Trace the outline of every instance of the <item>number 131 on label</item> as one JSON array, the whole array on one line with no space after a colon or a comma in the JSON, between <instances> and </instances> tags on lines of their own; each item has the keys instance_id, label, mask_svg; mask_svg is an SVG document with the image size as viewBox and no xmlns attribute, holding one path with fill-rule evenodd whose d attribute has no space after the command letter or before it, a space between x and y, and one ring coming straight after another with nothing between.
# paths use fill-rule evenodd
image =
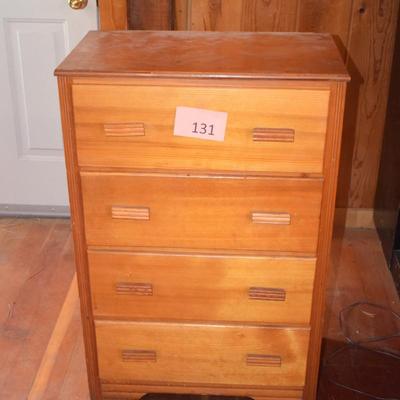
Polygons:
<instances>
[{"instance_id":1,"label":"number 131 on label","mask_svg":"<svg viewBox=\"0 0 400 400\"><path fill-rule=\"evenodd\" d=\"M227 120L227 113L223 112L204 109L193 108L189 107L178 106L176 109L174 129L174 136L181 136L206 140L223 141L225 135Z\"/></svg>"},{"instance_id":2,"label":"number 131 on label","mask_svg":"<svg viewBox=\"0 0 400 400\"><path fill-rule=\"evenodd\" d=\"M214 129L214 125L212 124L208 125L205 123L203 123L193 122L193 128L192 133L199 134L197 133L203 134L214 135L213 131Z\"/></svg>"}]
</instances>

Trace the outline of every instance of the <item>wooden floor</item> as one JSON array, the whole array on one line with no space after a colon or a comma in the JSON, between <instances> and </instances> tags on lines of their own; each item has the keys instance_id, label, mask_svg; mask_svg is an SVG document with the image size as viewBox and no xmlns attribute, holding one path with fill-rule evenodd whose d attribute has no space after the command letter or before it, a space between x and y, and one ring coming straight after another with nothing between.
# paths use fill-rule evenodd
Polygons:
<instances>
[{"instance_id":1,"label":"wooden floor","mask_svg":"<svg viewBox=\"0 0 400 400\"><path fill-rule=\"evenodd\" d=\"M68 219L26 219L2 218L0 224L0 398L9 400L36 399L84 400L89 398L87 384L75 277L71 233ZM387 306L399 312L400 303L385 262L376 232L372 230L349 230L335 233L332 256L332 268L327 295L328 308L325 333L325 354L329 354L329 348L344 344L338 321L338 313L344 307L356 301L366 300ZM384 329L392 331L399 328L387 314L382 316L372 310L362 313L380 323L366 323L357 318L353 321L355 335L382 333ZM320 381L319 399L364 399L333 386L328 380L337 373L330 366L328 379L325 374ZM364 381L352 376L350 381L362 386ZM354 374L354 355L350 372ZM380 378L375 376L373 381L376 389L376 380ZM368 380L370 376L362 376Z\"/></svg>"}]
</instances>

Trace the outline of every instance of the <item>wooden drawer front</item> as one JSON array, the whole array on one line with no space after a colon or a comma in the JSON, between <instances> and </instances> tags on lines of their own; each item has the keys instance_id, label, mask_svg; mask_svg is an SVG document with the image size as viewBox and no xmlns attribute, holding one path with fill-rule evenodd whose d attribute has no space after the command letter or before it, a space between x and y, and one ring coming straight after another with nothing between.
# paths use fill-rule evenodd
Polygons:
<instances>
[{"instance_id":1,"label":"wooden drawer front","mask_svg":"<svg viewBox=\"0 0 400 400\"><path fill-rule=\"evenodd\" d=\"M192 177L177 177L130 174L82 173L81 178L82 184L87 245L186 248L197 249L201 248L218 249L296 251L315 254L316 249L321 197L322 180L250 178Z\"/></svg>"},{"instance_id":2,"label":"wooden drawer front","mask_svg":"<svg viewBox=\"0 0 400 400\"><path fill-rule=\"evenodd\" d=\"M95 316L110 317L119 317L160 320L165 319L176 319L219 321L244 321L272 323L288 323L309 324L312 292L315 266L315 258L276 258L245 256L224 256L142 253L134 253L89 251L89 265L92 297Z\"/></svg>"},{"instance_id":3,"label":"wooden drawer front","mask_svg":"<svg viewBox=\"0 0 400 400\"><path fill-rule=\"evenodd\" d=\"M256 88L184 87L86 85L73 85L73 92L79 164L85 166L219 170L236 171L259 171L321 173L322 167L329 94L328 90L276 89ZM184 106L228 112L227 128L224 142L220 142L172 136L176 106Z\"/></svg>"},{"instance_id":4,"label":"wooden drawer front","mask_svg":"<svg viewBox=\"0 0 400 400\"><path fill-rule=\"evenodd\" d=\"M106 321L96 321L96 331L100 379L103 383L120 382L140 382L197 383L217 385L280 386L300 387L304 385L305 370L309 335L309 329L256 327L252 326L231 326L164 323L128 322L115 323Z\"/></svg>"}]
</instances>

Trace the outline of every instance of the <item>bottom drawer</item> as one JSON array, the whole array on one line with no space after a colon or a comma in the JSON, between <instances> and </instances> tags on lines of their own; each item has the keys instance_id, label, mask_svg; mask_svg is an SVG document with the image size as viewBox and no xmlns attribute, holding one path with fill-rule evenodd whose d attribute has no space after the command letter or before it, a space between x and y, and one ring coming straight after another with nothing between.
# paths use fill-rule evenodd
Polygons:
<instances>
[{"instance_id":1,"label":"bottom drawer","mask_svg":"<svg viewBox=\"0 0 400 400\"><path fill-rule=\"evenodd\" d=\"M287 328L223 325L211 325L143 322L122 322L96 321L96 331L100 379L102 383L114 383L139 384L144 382L176 384L230 385L237 386L300 387L304 386L307 353L309 337L309 328Z\"/></svg>"}]
</instances>

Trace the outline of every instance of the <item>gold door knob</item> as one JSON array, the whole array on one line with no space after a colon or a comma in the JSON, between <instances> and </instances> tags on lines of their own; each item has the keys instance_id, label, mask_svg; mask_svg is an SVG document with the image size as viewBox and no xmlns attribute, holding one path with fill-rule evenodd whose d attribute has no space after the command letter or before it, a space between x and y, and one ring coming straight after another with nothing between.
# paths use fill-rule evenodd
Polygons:
<instances>
[{"instance_id":1,"label":"gold door knob","mask_svg":"<svg viewBox=\"0 0 400 400\"><path fill-rule=\"evenodd\" d=\"M68 3L71 8L76 10L83 9L87 6L88 0L68 0Z\"/></svg>"}]
</instances>

